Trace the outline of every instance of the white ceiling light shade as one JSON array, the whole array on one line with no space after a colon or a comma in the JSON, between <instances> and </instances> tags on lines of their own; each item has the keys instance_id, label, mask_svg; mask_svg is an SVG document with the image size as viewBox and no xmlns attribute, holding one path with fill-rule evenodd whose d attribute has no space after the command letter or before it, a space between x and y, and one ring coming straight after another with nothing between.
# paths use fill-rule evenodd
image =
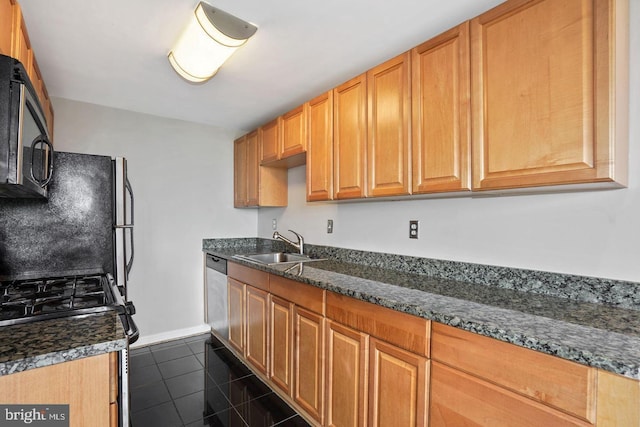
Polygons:
<instances>
[{"instance_id":1,"label":"white ceiling light shade","mask_svg":"<svg viewBox=\"0 0 640 427\"><path fill-rule=\"evenodd\" d=\"M177 73L187 80L194 82L203 82L213 77L224 62L257 31L257 27L223 11L201 1L197 7L188 25L168 55L169 61Z\"/></svg>"}]
</instances>

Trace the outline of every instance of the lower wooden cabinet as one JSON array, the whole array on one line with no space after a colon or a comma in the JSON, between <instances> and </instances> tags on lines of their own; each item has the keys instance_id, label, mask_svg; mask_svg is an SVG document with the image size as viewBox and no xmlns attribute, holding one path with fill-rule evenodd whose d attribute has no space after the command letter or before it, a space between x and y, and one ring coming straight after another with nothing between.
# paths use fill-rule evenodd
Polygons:
<instances>
[{"instance_id":1,"label":"lower wooden cabinet","mask_svg":"<svg viewBox=\"0 0 640 427\"><path fill-rule=\"evenodd\" d=\"M246 345L245 356L248 362L250 363L263 374L267 375L268 357L268 334L269 316L268 293L262 290L254 288L250 286L246 286L246 292L245 296L246 302Z\"/></svg>"},{"instance_id":2,"label":"lower wooden cabinet","mask_svg":"<svg viewBox=\"0 0 640 427\"><path fill-rule=\"evenodd\" d=\"M429 367L428 363L430 324L427 320L333 293L327 293L327 316L330 320L328 325L326 362L327 366L326 386L327 394L326 425L335 426L426 426L428 418L428 391Z\"/></svg>"},{"instance_id":3,"label":"lower wooden cabinet","mask_svg":"<svg viewBox=\"0 0 640 427\"><path fill-rule=\"evenodd\" d=\"M229 329L229 342L240 354L244 354L245 346L245 335L244 331L245 327L245 285L235 279L229 278L228 281L228 307Z\"/></svg>"},{"instance_id":4,"label":"lower wooden cabinet","mask_svg":"<svg viewBox=\"0 0 640 427\"><path fill-rule=\"evenodd\" d=\"M536 401L590 422L595 420L596 371L592 368L494 339L437 323L432 324L432 359L491 382Z\"/></svg>"},{"instance_id":5,"label":"lower wooden cabinet","mask_svg":"<svg viewBox=\"0 0 640 427\"><path fill-rule=\"evenodd\" d=\"M117 404L113 400L113 384L117 385L117 364L112 364L113 358L109 352L101 355L93 356L34 369L0 377L0 389L2 393L2 404L68 404L70 412L69 422L71 427L91 427L118 426L118 420Z\"/></svg>"},{"instance_id":6,"label":"lower wooden cabinet","mask_svg":"<svg viewBox=\"0 0 640 427\"><path fill-rule=\"evenodd\" d=\"M294 352L294 400L301 406L315 419L322 423L324 416L324 327L325 320L323 316L296 306L294 310L294 331L295 335Z\"/></svg>"},{"instance_id":7,"label":"lower wooden cabinet","mask_svg":"<svg viewBox=\"0 0 640 427\"><path fill-rule=\"evenodd\" d=\"M350 427L366 427L366 404L368 384L366 373L368 369L368 351L369 339L368 335L351 329L332 321L327 321L326 358L326 421L325 425L333 427L341 426Z\"/></svg>"},{"instance_id":8,"label":"lower wooden cabinet","mask_svg":"<svg viewBox=\"0 0 640 427\"><path fill-rule=\"evenodd\" d=\"M456 427L460 426L523 427L553 426L640 427L640 382L604 371L358 300L258 270L229 263L229 298L230 344L249 366L313 425L342 427L405 426ZM266 413L247 414L251 408L237 408L258 425L271 422Z\"/></svg>"},{"instance_id":9,"label":"lower wooden cabinet","mask_svg":"<svg viewBox=\"0 0 640 427\"><path fill-rule=\"evenodd\" d=\"M270 360L269 379L288 396L292 396L292 370L293 326L292 318L293 314L293 304L286 300L272 295L270 305Z\"/></svg>"},{"instance_id":10,"label":"lower wooden cabinet","mask_svg":"<svg viewBox=\"0 0 640 427\"><path fill-rule=\"evenodd\" d=\"M588 426L592 424L569 415L505 389L496 385L452 368L433 360L431 369L430 427L477 426L507 427L572 426Z\"/></svg>"},{"instance_id":11,"label":"lower wooden cabinet","mask_svg":"<svg viewBox=\"0 0 640 427\"><path fill-rule=\"evenodd\" d=\"M427 426L427 399L428 363L426 358L413 354L377 339L372 338L370 343L369 382L369 416L368 425L384 427L389 426Z\"/></svg>"}]
</instances>

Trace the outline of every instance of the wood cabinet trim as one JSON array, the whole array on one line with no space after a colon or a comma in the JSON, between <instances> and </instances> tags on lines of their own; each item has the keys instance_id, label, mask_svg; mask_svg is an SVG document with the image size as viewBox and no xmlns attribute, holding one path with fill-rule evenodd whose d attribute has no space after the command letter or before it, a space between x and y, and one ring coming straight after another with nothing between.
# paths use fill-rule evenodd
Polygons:
<instances>
[{"instance_id":1,"label":"wood cabinet trim","mask_svg":"<svg viewBox=\"0 0 640 427\"><path fill-rule=\"evenodd\" d=\"M597 379L598 384L597 403L597 426L640 426L640 390L640 381L620 376L606 371L598 370Z\"/></svg>"}]
</instances>

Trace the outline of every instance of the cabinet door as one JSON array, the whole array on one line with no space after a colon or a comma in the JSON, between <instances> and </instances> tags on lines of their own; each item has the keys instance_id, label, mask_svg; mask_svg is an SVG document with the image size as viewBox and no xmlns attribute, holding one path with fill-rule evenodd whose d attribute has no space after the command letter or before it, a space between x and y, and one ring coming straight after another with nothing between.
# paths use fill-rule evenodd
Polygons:
<instances>
[{"instance_id":1,"label":"cabinet door","mask_svg":"<svg viewBox=\"0 0 640 427\"><path fill-rule=\"evenodd\" d=\"M307 110L305 105L302 105L287 113L282 116L282 146L280 158L283 159L306 152L307 136Z\"/></svg>"},{"instance_id":2,"label":"cabinet door","mask_svg":"<svg viewBox=\"0 0 640 427\"><path fill-rule=\"evenodd\" d=\"M432 359L443 363L535 400L591 422L595 420L596 369L559 358L435 322L432 325Z\"/></svg>"},{"instance_id":3,"label":"cabinet door","mask_svg":"<svg viewBox=\"0 0 640 427\"><path fill-rule=\"evenodd\" d=\"M280 159L281 146L280 133L280 117L262 126L259 130L259 137L261 149L260 160L260 164L264 164L271 161L275 161Z\"/></svg>"},{"instance_id":4,"label":"cabinet door","mask_svg":"<svg viewBox=\"0 0 640 427\"><path fill-rule=\"evenodd\" d=\"M326 425L332 427L344 426L349 427L366 427L366 414L368 355L368 336L364 334L345 327L335 322L327 321L326 379Z\"/></svg>"},{"instance_id":5,"label":"cabinet door","mask_svg":"<svg viewBox=\"0 0 640 427\"><path fill-rule=\"evenodd\" d=\"M335 88L334 95L334 199L361 198L366 196L365 187L366 133L367 129L366 106L366 75L363 74Z\"/></svg>"},{"instance_id":6,"label":"cabinet door","mask_svg":"<svg viewBox=\"0 0 640 427\"><path fill-rule=\"evenodd\" d=\"M245 285L231 278L228 278L228 305L229 327L229 341L232 346L242 354L244 354L245 344Z\"/></svg>"},{"instance_id":7,"label":"cabinet door","mask_svg":"<svg viewBox=\"0 0 640 427\"><path fill-rule=\"evenodd\" d=\"M417 194L466 190L470 190L470 151L471 139L470 116L470 84L469 23L466 22L412 49L412 133L413 194Z\"/></svg>"},{"instance_id":8,"label":"cabinet door","mask_svg":"<svg viewBox=\"0 0 640 427\"><path fill-rule=\"evenodd\" d=\"M238 208L246 206L247 196L247 173L248 173L246 160L247 156L247 150L246 135L234 141L234 207Z\"/></svg>"},{"instance_id":9,"label":"cabinet door","mask_svg":"<svg viewBox=\"0 0 640 427\"><path fill-rule=\"evenodd\" d=\"M293 306L290 302L272 295L270 306L270 341L269 370L269 379L278 387L288 395L292 396L292 375L293 323L292 318L293 310Z\"/></svg>"},{"instance_id":10,"label":"cabinet door","mask_svg":"<svg viewBox=\"0 0 640 427\"><path fill-rule=\"evenodd\" d=\"M13 9L13 21L12 52L11 56L19 60L27 71L31 71L32 52L27 30L19 4L16 2Z\"/></svg>"},{"instance_id":11,"label":"cabinet door","mask_svg":"<svg viewBox=\"0 0 640 427\"><path fill-rule=\"evenodd\" d=\"M307 201L314 201L331 200L333 196L333 92L330 91L308 102L308 114L309 120L307 158Z\"/></svg>"},{"instance_id":12,"label":"cabinet door","mask_svg":"<svg viewBox=\"0 0 640 427\"><path fill-rule=\"evenodd\" d=\"M11 56L12 51L11 47L13 24L13 4L12 0L0 0L0 54Z\"/></svg>"},{"instance_id":13,"label":"cabinet door","mask_svg":"<svg viewBox=\"0 0 640 427\"><path fill-rule=\"evenodd\" d=\"M246 202L245 206L258 206L260 201L260 173L259 158L260 148L258 142L258 131L253 131L247 135L246 142L246 180L247 184Z\"/></svg>"},{"instance_id":14,"label":"cabinet door","mask_svg":"<svg viewBox=\"0 0 640 427\"><path fill-rule=\"evenodd\" d=\"M552 0L507 2L471 20L473 117L473 188L479 190L604 181L611 181L619 173L626 175L626 147L622 153L614 144L626 139L626 124L616 129L615 114L627 111L626 102L628 90L616 90L615 72L621 64L612 63L626 57L626 49L615 50L619 30L623 32L629 15L615 17L624 2L587 0L566 2Z\"/></svg>"},{"instance_id":15,"label":"cabinet door","mask_svg":"<svg viewBox=\"0 0 640 427\"><path fill-rule=\"evenodd\" d=\"M246 359L259 371L266 375L267 374L268 334L268 315L269 311L268 302L268 293L250 286L246 286L246 320L247 326L246 331Z\"/></svg>"},{"instance_id":16,"label":"cabinet door","mask_svg":"<svg viewBox=\"0 0 640 427\"><path fill-rule=\"evenodd\" d=\"M295 367L294 383L295 389L293 398L308 414L322 424L324 413L324 332L324 318L320 315L296 306L294 312L295 349L294 353Z\"/></svg>"},{"instance_id":17,"label":"cabinet door","mask_svg":"<svg viewBox=\"0 0 640 427\"><path fill-rule=\"evenodd\" d=\"M367 196L372 197L410 194L409 172L410 168L409 164L411 109L410 99L411 94L410 83L410 53L407 52L372 69L367 72L367 90L368 100L367 121L368 121L366 166L368 177L368 191Z\"/></svg>"},{"instance_id":18,"label":"cabinet door","mask_svg":"<svg viewBox=\"0 0 640 427\"><path fill-rule=\"evenodd\" d=\"M489 425L493 427L528 427L551 426L557 427L572 426L593 426L588 423L492 384L434 361L432 363L431 378L430 427L484 426Z\"/></svg>"},{"instance_id":19,"label":"cabinet door","mask_svg":"<svg viewBox=\"0 0 640 427\"><path fill-rule=\"evenodd\" d=\"M427 394L428 366L425 358L405 351L379 340L371 338L370 344L369 414L368 426L427 426Z\"/></svg>"},{"instance_id":20,"label":"cabinet door","mask_svg":"<svg viewBox=\"0 0 640 427\"><path fill-rule=\"evenodd\" d=\"M117 425L117 416L114 421L110 416L113 408L110 404L110 376L113 372L110 368L110 357L108 353L33 369L0 377L0 390L2 390L2 404L40 405L55 404L68 404L71 414L68 425L72 427L101 426ZM22 422L12 423L7 424L30 425Z\"/></svg>"}]
</instances>

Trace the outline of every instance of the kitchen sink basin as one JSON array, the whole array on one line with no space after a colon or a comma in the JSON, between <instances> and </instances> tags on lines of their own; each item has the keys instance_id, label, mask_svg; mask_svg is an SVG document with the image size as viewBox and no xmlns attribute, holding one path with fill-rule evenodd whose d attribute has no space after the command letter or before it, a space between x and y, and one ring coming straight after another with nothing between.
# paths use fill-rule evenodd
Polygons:
<instances>
[{"instance_id":1,"label":"kitchen sink basin","mask_svg":"<svg viewBox=\"0 0 640 427\"><path fill-rule=\"evenodd\" d=\"M239 259L260 264L269 265L289 264L323 260L322 259L310 258L308 255L280 252L274 252L270 253L264 253L241 255L234 255L233 258Z\"/></svg>"}]
</instances>

